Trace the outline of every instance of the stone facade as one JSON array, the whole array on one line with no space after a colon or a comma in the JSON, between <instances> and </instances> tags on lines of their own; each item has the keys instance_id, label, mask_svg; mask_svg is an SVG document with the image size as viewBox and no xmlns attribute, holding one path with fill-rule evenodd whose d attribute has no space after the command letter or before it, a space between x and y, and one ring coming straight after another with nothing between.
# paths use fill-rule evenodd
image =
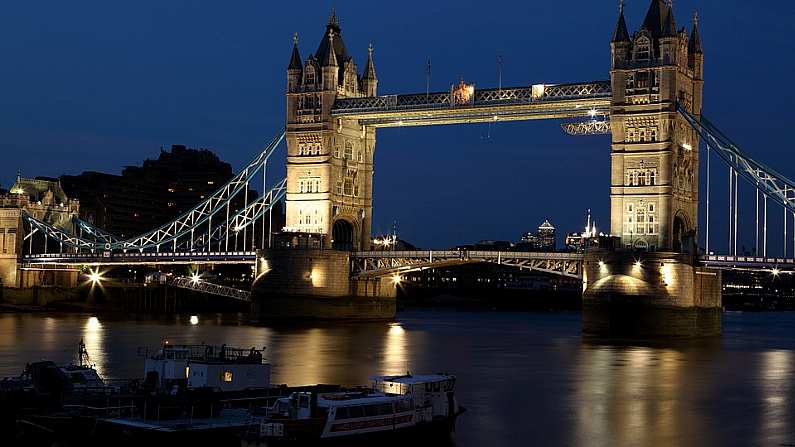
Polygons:
<instances>
[{"instance_id":1,"label":"stone facade","mask_svg":"<svg viewBox=\"0 0 795 447\"><path fill-rule=\"evenodd\" d=\"M394 318L396 307L396 286L389 278L351 279L350 256L345 251L315 249L274 249L257 251L256 278L252 287L253 315L260 319L331 319L386 320Z\"/></svg>"},{"instance_id":2,"label":"stone facade","mask_svg":"<svg viewBox=\"0 0 795 447\"><path fill-rule=\"evenodd\" d=\"M587 335L640 337L659 336L682 337L717 335L721 329L721 271L693 266L693 260L689 255L669 252L644 253L595 251L586 255L583 268L584 293L583 298L583 333Z\"/></svg>"},{"instance_id":3,"label":"stone facade","mask_svg":"<svg viewBox=\"0 0 795 447\"><path fill-rule=\"evenodd\" d=\"M331 110L337 97L376 96L377 84L371 46L364 72L360 75L353 58L349 56L342 37L338 19L333 13L316 53L302 61L299 54L297 36L287 74L287 167L286 230L324 234L327 247L346 249L369 249L372 220L372 189L375 142L375 128L360 125L354 121L331 118Z\"/></svg>"},{"instance_id":4,"label":"stone facade","mask_svg":"<svg viewBox=\"0 0 795 447\"><path fill-rule=\"evenodd\" d=\"M43 179L26 179L18 175L15 183L8 194L0 196L0 286L7 289L29 288L42 286L67 288L76 286L77 271L65 271L22 269L19 260L24 251L23 243L25 232L22 216L23 211L35 218L72 232L72 218L79 213L79 201L66 197L57 180ZM47 245L41 237L29 241L37 252L56 252L62 248L53 243ZM10 297L11 293L6 291L3 299ZM65 247L64 251L70 250Z\"/></svg>"},{"instance_id":5,"label":"stone facade","mask_svg":"<svg viewBox=\"0 0 795 447\"><path fill-rule=\"evenodd\" d=\"M636 249L692 252L697 241L699 166L699 137L677 112L677 103L698 118L701 114L703 83L703 54L696 18L689 36L684 28L677 30L672 5L665 0L653 0L640 29L630 37L622 10L611 42L612 56L611 78L613 95L610 116L612 136L611 171L611 234L621 237L624 246Z\"/></svg>"}]
</instances>

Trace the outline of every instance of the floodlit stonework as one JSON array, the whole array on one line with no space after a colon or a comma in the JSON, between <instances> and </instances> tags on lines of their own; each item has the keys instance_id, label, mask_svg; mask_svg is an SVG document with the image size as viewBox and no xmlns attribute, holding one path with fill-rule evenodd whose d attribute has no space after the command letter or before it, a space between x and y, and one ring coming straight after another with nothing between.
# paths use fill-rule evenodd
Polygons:
<instances>
[{"instance_id":1,"label":"floodlit stonework","mask_svg":"<svg viewBox=\"0 0 795 447\"><path fill-rule=\"evenodd\" d=\"M653 0L643 23L631 37L628 33L622 8L611 43L612 53L611 79L613 96L610 116L612 136L611 171L611 233L621 237L624 247L645 250L693 252L697 239L698 207L699 137L677 112L677 102L697 118L701 115L703 82L703 55L696 17L689 35L685 28L677 29L672 5L663 0Z\"/></svg>"},{"instance_id":2,"label":"floodlit stonework","mask_svg":"<svg viewBox=\"0 0 795 447\"><path fill-rule=\"evenodd\" d=\"M330 114L336 98L376 96L377 82L372 55L372 45L368 50L368 58L363 73L359 73L357 66L345 47L338 18L332 13L317 51L302 61L299 53L297 36L287 73L287 171L286 230L292 231L324 234L326 248L353 249L369 249L372 220L372 193L373 159L375 147L375 129L351 120L335 119Z\"/></svg>"}]
</instances>

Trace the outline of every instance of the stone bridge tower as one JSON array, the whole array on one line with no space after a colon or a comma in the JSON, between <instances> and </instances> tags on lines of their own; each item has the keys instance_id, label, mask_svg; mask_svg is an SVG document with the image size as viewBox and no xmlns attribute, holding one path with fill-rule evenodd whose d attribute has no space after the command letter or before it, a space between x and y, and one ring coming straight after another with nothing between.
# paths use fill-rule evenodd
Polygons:
<instances>
[{"instance_id":1,"label":"stone bridge tower","mask_svg":"<svg viewBox=\"0 0 795 447\"><path fill-rule=\"evenodd\" d=\"M692 252L696 247L698 222L699 138L678 114L676 108L679 103L697 118L701 115L703 82L703 54L696 15L690 36L684 28L677 29L672 3L668 0L652 0L642 25L633 35L629 35L624 15L623 1L611 43L612 55L611 78L613 93L611 111L612 146L611 161L611 234L621 235L623 247L651 251Z\"/></svg>"},{"instance_id":2,"label":"stone bridge tower","mask_svg":"<svg viewBox=\"0 0 795 447\"><path fill-rule=\"evenodd\" d=\"M338 17L333 11L316 52L304 60L300 57L296 35L287 74L287 176L286 221L287 231L324 234L325 248L350 249L369 249L372 215L372 191L373 159L375 147L375 128L360 126L357 122L333 118L330 112L337 97L376 96L377 80L370 46L365 67L361 74L345 46Z\"/></svg>"}]
</instances>

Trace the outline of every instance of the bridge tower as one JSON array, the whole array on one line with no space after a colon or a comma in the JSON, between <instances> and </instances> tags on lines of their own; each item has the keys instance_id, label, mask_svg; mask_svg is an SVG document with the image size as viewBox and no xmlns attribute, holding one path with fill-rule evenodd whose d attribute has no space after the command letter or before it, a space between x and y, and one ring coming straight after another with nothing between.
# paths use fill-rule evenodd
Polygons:
<instances>
[{"instance_id":1,"label":"bridge tower","mask_svg":"<svg viewBox=\"0 0 795 447\"><path fill-rule=\"evenodd\" d=\"M356 121L336 119L330 115L336 98L347 97L375 96L378 84L373 61L373 49L370 45L364 71L360 73L343 40L341 27L336 13L332 12L317 50L302 61L299 51L297 34L294 39L293 49L287 72L287 172L286 225L288 231L324 234L324 248L351 249L369 249L372 215L372 181L375 144L375 128L358 125Z\"/></svg>"},{"instance_id":2,"label":"bridge tower","mask_svg":"<svg viewBox=\"0 0 795 447\"><path fill-rule=\"evenodd\" d=\"M677 112L677 103L683 105L693 116L700 117L702 106L703 76L703 54L696 16L689 36L685 28L677 29L672 3L668 0L652 0L642 25L633 35L629 34L624 15L623 0L611 43L612 54L611 77L613 95L610 116L612 134L611 173L611 233L621 237L624 248L654 251L695 252L698 226L699 137Z\"/></svg>"}]
</instances>

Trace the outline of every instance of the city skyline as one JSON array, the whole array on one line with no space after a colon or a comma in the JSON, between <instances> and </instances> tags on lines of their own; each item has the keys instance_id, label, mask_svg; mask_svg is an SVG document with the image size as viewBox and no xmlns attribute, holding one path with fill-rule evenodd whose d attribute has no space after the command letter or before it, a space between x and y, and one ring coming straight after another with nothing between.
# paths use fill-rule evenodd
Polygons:
<instances>
[{"instance_id":1,"label":"city skyline","mask_svg":"<svg viewBox=\"0 0 795 447\"><path fill-rule=\"evenodd\" d=\"M2 110L6 167L0 173L0 185L8 189L19 167L25 176L57 176L90 170L117 173L122 167L153 156L159 147L177 143L212 148L237 170L284 121L284 73L289 60L291 35L297 30L303 55L315 51L332 5L326 4L287 21L267 22L264 7L249 2L232 11L194 3L155 6L144 4L125 11L109 6L63 10L57 4L35 19L42 21L33 32L24 28L34 17L26 5L14 5L2 20L4 33L13 33L0 46L18 65L0 76L9 89ZM402 237L423 246L450 245L469 239L514 239L531 223L551 215L561 229L579 228L586 208L592 208L598 221L607 223L610 143L607 137L566 137L554 122L380 130L376 151L375 195L373 234L385 233L397 219ZM577 5L582 10L569 18L581 33L572 33L552 20L555 6L505 3L499 7L516 11L495 31L496 11L484 11L490 18L481 22L468 13L476 6L463 3L461 8L406 8L412 14L387 14L387 10L363 11L351 4L336 5L349 50L361 67L366 57L368 42L374 42L380 94L425 91L426 58L432 61L431 90L443 91L460 77L485 88L498 85L497 54L502 60L502 86L584 81L609 78L609 48L606 44L617 16L617 4ZM793 13L791 4L742 5L743 16L728 15L723 6L682 1L677 3L679 25L688 25L688 11L699 8L701 32L708 58L706 72L705 115L732 131L732 136L751 153L773 166L785 165L786 153L776 134L785 134L786 115L767 117L729 113L738 98L724 94L764 82L783 85L791 61L777 56L792 51L777 37L781 30L774 15ZM743 97L751 106L786 110L794 94L786 91L774 96ZM638 26L646 9L646 2L629 2L626 15L630 30ZM747 38L722 32L730 26L746 30ZM409 24L415 20L438 24L415 31ZM271 4L275 15L285 16L289 7ZM113 21L120 14L132 14L137 20ZM427 221L459 224L430 226ZM720 76L731 68L737 76Z\"/></svg>"}]
</instances>

